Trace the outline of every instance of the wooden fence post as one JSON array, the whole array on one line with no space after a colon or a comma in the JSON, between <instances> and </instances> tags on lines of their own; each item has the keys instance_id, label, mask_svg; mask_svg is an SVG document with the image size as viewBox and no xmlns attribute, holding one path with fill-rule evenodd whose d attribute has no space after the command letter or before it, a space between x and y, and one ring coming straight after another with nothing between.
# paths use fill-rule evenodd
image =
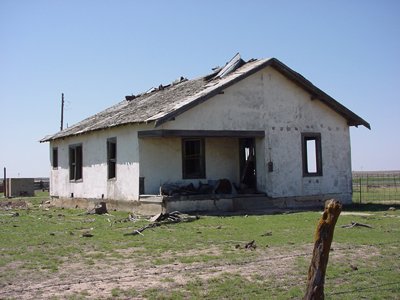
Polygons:
<instances>
[{"instance_id":1,"label":"wooden fence post","mask_svg":"<svg viewBox=\"0 0 400 300\"><path fill-rule=\"evenodd\" d=\"M324 288L325 276L329 255L331 245L335 226L342 209L342 205L339 201L332 199L325 202L325 207L323 215L319 221L315 235L315 242L311 261L308 273L307 287L305 295L303 299L306 300L315 300L324 299Z\"/></svg>"}]
</instances>

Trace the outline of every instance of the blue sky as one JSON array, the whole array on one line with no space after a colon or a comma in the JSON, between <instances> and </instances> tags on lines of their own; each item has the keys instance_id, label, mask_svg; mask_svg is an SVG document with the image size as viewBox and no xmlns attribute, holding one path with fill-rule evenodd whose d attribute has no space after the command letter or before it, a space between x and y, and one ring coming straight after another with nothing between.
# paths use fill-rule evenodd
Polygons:
<instances>
[{"instance_id":1,"label":"blue sky","mask_svg":"<svg viewBox=\"0 0 400 300\"><path fill-rule=\"evenodd\" d=\"M400 82L400 1L377 0L317 1L142 1L117 1L0 0L0 123L1 127L0 168L7 167L8 175L18 177L49 176L49 145L37 142L46 135L57 132L60 126L60 99L63 92L66 100L65 123L71 125L120 101L125 95L139 93L162 83L167 84L181 76L192 78L209 73L212 67L222 65L239 51L244 59L276 57L370 123L372 130L361 127L351 129L353 170L400 170L400 164L400 101L399 90Z\"/></svg>"}]
</instances>

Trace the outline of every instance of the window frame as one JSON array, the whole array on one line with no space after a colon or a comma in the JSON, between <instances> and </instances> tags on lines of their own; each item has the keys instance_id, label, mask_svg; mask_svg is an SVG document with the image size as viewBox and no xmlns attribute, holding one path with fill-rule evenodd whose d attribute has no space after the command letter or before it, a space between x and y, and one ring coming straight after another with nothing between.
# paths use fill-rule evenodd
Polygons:
<instances>
[{"instance_id":1,"label":"window frame","mask_svg":"<svg viewBox=\"0 0 400 300\"><path fill-rule=\"evenodd\" d=\"M205 153L205 142L204 138L183 138L182 141L182 179L206 179ZM199 149L198 153L193 154L189 155L186 150L189 142L199 142ZM199 166L199 172L193 173L188 172L188 160L198 160Z\"/></svg>"},{"instance_id":2,"label":"window frame","mask_svg":"<svg viewBox=\"0 0 400 300\"><path fill-rule=\"evenodd\" d=\"M69 145L69 179L71 182L75 182L82 181L83 179L83 149L82 144L72 144L74 145Z\"/></svg>"},{"instance_id":3,"label":"window frame","mask_svg":"<svg viewBox=\"0 0 400 300\"><path fill-rule=\"evenodd\" d=\"M112 137L114 138L108 138L106 143L107 151L107 179L110 180L115 180L117 177L117 141L116 137ZM115 147L114 149L110 148L114 146ZM111 155L114 154L114 156Z\"/></svg>"},{"instance_id":4,"label":"window frame","mask_svg":"<svg viewBox=\"0 0 400 300\"><path fill-rule=\"evenodd\" d=\"M322 176L323 174L322 154L321 137L321 133L318 133L313 132L309 133L302 133L301 135L302 151L302 161L303 173L303 177L309 177ZM309 164L308 157L308 153L307 142L310 141L315 141L315 147L316 171L311 173L308 169Z\"/></svg>"},{"instance_id":5,"label":"window frame","mask_svg":"<svg viewBox=\"0 0 400 300\"><path fill-rule=\"evenodd\" d=\"M57 163L59 163L58 158L58 147L52 147L52 168L54 169L58 169L59 164Z\"/></svg>"}]
</instances>

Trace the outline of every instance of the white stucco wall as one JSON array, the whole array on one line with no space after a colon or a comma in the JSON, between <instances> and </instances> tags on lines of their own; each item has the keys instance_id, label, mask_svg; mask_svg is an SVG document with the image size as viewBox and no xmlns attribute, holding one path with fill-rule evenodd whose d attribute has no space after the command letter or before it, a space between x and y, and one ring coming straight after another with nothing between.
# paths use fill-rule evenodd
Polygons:
<instances>
[{"instance_id":1,"label":"white stucco wall","mask_svg":"<svg viewBox=\"0 0 400 300\"><path fill-rule=\"evenodd\" d=\"M146 126L125 126L107 130L94 132L91 134L78 136L54 141L50 143L50 155L53 155L51 150L54 146L58 148L58 168L51 170L50 195L66 198L70 198L73 192L73 198L108 199L115 199L129 201L134 200L138 200L139 192L139 151L137 135L137 130L146 128ZM83 162L82 179L75 182L69 180L69 146L74 144L82 144L83 158ZM107 150L106 143L108 138L113 138L115 137L117 141L117 161L116 172L117 174L115 179L107 179Z\"/></svg>"},{"instance_id":2,"label":"white stucco wall","mask_svg":"<svg viewBox=\"0 0 400 300\"><path fill-rule=\"evenodd\" d=\"M256 144L257 152L257 176L258 188L273 197L286 197L342 193L344 201L350 201L351 187L351 172L349 128L346 120L322 103L318 99L312 100L309 94L272 68L267 68L243 80L228 88L224 92L184 113L175 119L162 125L162 129L225 130L265 130L265 139L258 140ZM303 177L302 167L301 133L316 132L321 133L322 149L323 176L313 177ZM273 172L268 172L267 164L270 158L274 166Z\"/></svg>"}]
</instances>

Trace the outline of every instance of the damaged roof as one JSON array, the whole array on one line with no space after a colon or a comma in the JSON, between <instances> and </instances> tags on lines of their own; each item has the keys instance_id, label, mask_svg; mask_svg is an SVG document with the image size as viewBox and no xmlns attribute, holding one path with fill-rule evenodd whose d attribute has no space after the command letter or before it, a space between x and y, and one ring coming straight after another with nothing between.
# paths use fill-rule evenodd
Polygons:
<instances>
[{"instance_id":1,"label":"damaged roof","mask_svg":"<svg viewBox=\"0 0 400 300\"><path fill-rule=\"evenodd\" d=\"M357 126L362 125L370 129L370 124L315 86L300 74L294 71L275 58L263 59L252 59L246 62L241 59L238 53L225 67L216 69L213 73L196 79L188 80L182 77L166 87L161 85L157 88L153 88L146 92L135 96L126 96L126 99L115 105L55 134L44 137L40 142L46 142L66 137L88 133L92 131L105 129L135 123L155 123L155 128L195 106L218 94L226 88L266 67L271 67L310 93L312 99L318 99L342 116L348 121L349 126Z\"/></svg>"}]
</instances>

